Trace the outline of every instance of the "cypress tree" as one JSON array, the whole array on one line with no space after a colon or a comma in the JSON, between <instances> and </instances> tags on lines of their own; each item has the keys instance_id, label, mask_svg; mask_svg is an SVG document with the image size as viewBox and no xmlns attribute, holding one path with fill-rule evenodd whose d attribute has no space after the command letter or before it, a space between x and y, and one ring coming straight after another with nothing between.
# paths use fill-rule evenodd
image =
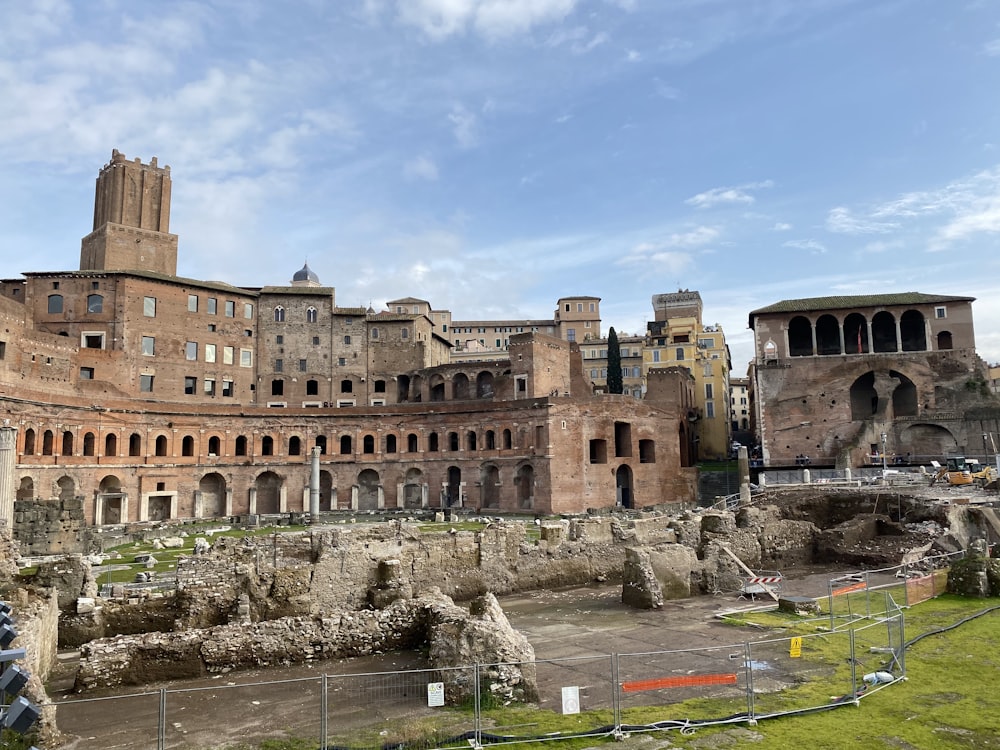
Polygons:
<instances>
[{"instance_id":1,"label":"cypress tree","mask_svg":"<svg viewBox=\"0 0 1000 750\"><path fill-rule=\"evenodd\" d=\"M608 346L607 351L607 393L618 394L623 393L623 381L621 365L621 353L618 338L614 328L612 326L609 330L607 342Z\"/></svg>"}]
</instances>

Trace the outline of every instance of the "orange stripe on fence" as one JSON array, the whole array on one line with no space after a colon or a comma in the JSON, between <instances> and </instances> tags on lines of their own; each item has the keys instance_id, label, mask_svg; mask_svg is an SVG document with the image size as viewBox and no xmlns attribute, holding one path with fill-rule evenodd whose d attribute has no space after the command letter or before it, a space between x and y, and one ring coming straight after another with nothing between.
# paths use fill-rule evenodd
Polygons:
<instances>
[{"instance_id":1,"label":"orange stripe on fence","mask_svg":"<svg viewBox=\"0 0 1000 750\"><path fill-rule=\"evenodd\" d=\"M866 589L867 585L865 582L861 582L855 584L843 587L838 589L834 589L832 593L835 596L849 593Z\"/></svg>"},{"instance_id":2,"label":"orange stripe on fence","mask_svg":"<svg viewBox=\"0 0 1000 750\"><path fill-rule=\"evenodd\" d=\"M710 685L737 685L737 676L734 672L730 674L711 674L662 678L626 682L622 683L622 692L634 692L666 688L703 686Z\"/></svg>"}]
</instances>

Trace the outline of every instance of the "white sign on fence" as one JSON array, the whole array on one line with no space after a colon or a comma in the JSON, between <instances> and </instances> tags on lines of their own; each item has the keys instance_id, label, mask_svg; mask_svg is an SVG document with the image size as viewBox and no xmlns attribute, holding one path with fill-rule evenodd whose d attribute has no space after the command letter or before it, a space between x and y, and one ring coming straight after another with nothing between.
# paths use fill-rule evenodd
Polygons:
<instances>
[{"instance_id":1,"label":"white sign on fence","mask_svg":"<svg viewBox=\"0 0 1000 750\"><path fill-rule=\"evenodd\" d=\"M580 713L579 686L562 687L562 714L576 714Z\"/></svg>"},{"instance_id":2,"label":"white sign on fence","mask_svg":"<svg viewBox=\"0 0 1000 750\"><path fill-rule=\"evenodd\" d=\"M439 707L444 706L445 702L444 697L444 682L427 683L427 699L429 707Z\"/></svg>"}]
</instances>

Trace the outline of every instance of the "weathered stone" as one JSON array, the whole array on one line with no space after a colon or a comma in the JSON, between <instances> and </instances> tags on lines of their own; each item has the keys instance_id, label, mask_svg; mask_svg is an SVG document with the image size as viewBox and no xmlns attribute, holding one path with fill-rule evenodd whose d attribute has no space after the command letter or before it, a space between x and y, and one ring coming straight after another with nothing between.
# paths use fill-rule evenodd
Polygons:
<instances>
[{"instance_id":1,"label":"weathered stone","mask_svg":"<svg viewBox=\"0 0 1000 750\"><path fill-rule=\"evenodd\" d=\"M625 552L625 562L623 574L622 595L622 603L640 609L657 609L662 608L664 601L663 593L650 562L649 553L644 550L635 548L627 548Z\"/></svg>"}]
</instances>

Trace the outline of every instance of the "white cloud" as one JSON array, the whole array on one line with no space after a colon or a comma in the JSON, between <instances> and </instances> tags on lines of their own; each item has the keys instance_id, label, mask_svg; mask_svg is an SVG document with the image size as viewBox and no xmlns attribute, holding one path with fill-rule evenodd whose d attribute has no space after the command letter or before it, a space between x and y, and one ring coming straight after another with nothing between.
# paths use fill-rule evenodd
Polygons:
<instances>
[{"instance_id":1,"label":"white cloud","mask_svg":"<svg viewBox=\"0 0 1000 750\"><path fill-rule=\"evenodd\" d=\"M828 249L821 243L813 239L807 239L805 240L794 240L786 241L782 246L809 251L814 254L824 254Z\"/></svg>"},{"instance_id":2,"label":"white cloud","mask_svg":"<svg viewBox=\"0 0 1000 750\"><path fill-rule=\"evenodd\" d=\"M984 53L989 56L1000 56L1000 39L996 39L989 42L984 45L983 48Z\"/></svg>"},{"instance_id":3,"label":"white cloud","mask_svg":"<svg viewBox=\"0 0 1000 750\"><path fill-rule=\"evenodd\" d=\"M772 228L772 231L782 232L789 231L793 228L792 224L785 222L776 222Z\"/></svg>"},{"instance_id":4,"label":"white cloud","mask_svg":"<svg viewBox=\"0 0 1000 750\"><path fill-rule=\"evenodd\" d=\"M416 27L433 40L442 40L452 35L464 33L470 29L487 38L501 38L531 31L534 27L560 21L572 12L577 0L398 0L398 18L404 23Z\"/></svg>"},{"instance_id":5,"label":"white cloud","mask_svg":"<svg viewBox=\"0 0 1000 750\"><path fill-rule=\"evenodd\" d=\"M448 120L452 123L452 132L459 146L463 148L470 148L476 145L477 141L476 129L477 121L476 115L461 104L455 104L448 116Z\"/></svg>"},{"instance_id":6,"label":"white cloud","mask_svg":"<svg viewBox=\"0 0 1000 750\"><path fill-rule=\"evenodd\" d=\"M724 187L714 188L691 197L684 201L686 204L701 208L706 208L721 204L741 204L748 205L754 203L755 199L750 191L774 187L771 179L759 182L749 183L732 187Z\"/></svg>"},{"instance_id":7,"label":"white cloud","mask_svg":"<svg viewBox=\"0 0 1000 750\"><path fill-rule=\"evenodd\" d=\"M406 178L410 180L424 180L433 181L438 179L438 168L434 160L424 154L407 161L403 167L403 173Z\"/></svg>"},{"instance_id":8,"label":"white cloud","mask_svg":"<svg viewBox=\"0 0 1000 750\"><path fill-rule=\"evenodd\" d=\"M642 58L641 54L638 50L631 49L627 50L626 49L625 58L627 62L639 62Z\"/></svg>"},{"instance_id":9,"label":"white cloud","mask_svg":"<svg viewBox=\"0 0 1000 750\"><path fill-rule=\"evenodd\" d=\"M887 233L899 228L899 224L895 222L881 222L868 219L857 218L845 207L836 207L830 210L826 222L827 230L835 233L858 234Z\"/></svg>"},{"instance_id":10,"label":"white cloud","mask_svg":"<svg viewBox=\"0 0 1000 750\"><path fill-rule=\"evenodd\" d=\"M670 85L658 78L655 78L653 82L654 90L659 97L669 100L676 100L680 98L680 91L675 87Z\"/></svg>"}]
</instances>

